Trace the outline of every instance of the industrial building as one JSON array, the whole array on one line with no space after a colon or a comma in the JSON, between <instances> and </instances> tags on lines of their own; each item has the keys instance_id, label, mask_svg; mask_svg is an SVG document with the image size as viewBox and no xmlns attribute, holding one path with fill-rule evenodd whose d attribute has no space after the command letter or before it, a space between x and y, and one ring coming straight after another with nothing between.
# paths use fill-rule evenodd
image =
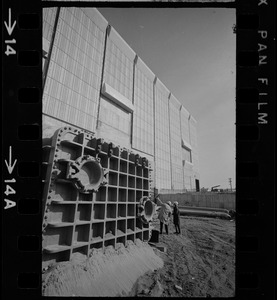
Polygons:
<instances>
[{"instance_id":1,"label":"industrial building","mask_svg":"<svg viewBox=\"0 0 277 300\"><path fill-rule=\"evenodd\" d=\"M43 229L43 264L70 259L75 252L81 252L88 255L91 249L133 241L137 238L147 241L152 233L147 221L152 217L153 210L150 202L141 202L142 197L152 197L156 193L169 193L199 190L199 177L196 121L172 93L151 70L119 34L95 8L57 7L43 8L43 151L44 180L43 205L44 210ZM143 206L138 219L138 204Z\"/></svg>"},{"instance_id":2,"label":"industrial building","mask_svg":"<svg viewBox=\"0 0 277 300\"><path fill-rule=\"evenodd\" d=\"M43 96L43 124L45 129L49 125L60 127L69 124L88 131L97 133L97 135L112 141L117 145L135 150L154 164L154 186L159 192L168 191L199 190L199 175L197 137L197 123L193 117L171 92L135 53L101 14L95 8L65 8L43 8L43 51L44 55L43 64L44 83Z\"/></svg>"}]
</instances>

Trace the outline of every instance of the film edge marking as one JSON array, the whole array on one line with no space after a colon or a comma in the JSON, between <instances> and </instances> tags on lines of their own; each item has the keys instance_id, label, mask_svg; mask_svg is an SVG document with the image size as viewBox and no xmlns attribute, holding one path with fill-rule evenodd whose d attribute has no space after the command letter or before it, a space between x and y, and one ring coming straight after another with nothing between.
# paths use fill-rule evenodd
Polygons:
<instances>
[{"instance_id":1,"label":"film edge marking","mask_svg":"<svg viewBox=\"0 0 277 300\"><path fill-rule=\"evenodd\" d=\"M6 159L5 162L9 174L11 175L17 162L17 159L14 160L14 162L12 162L12 146L9 146L9 156L8 163ZM7 196L16 194L16 191L8 184L6 183L15 183L16 181L17 180L13 178L11 179L5 179L4 181L6 185L4 194ZM3 198L6 203L4 209L8 209L13 207L16 206L16 202L12 200Z\"/></svg>"},{"instance_id":2,"label":"film edge marking","mask_svg":"<svg viewBox=\"0 0 277 300\"><path fill-rule=\"evenodd\" d=\"M267 5L268 5L268 4L267 0L259 0L258 6L263 5L261 4Z\"/></svg>"},{"instance_id":3,"label":"film edge marking","mask_svg":"<svg viewBox=\"0 0 277 300\"><path fill-rule=\"evenodd\" d=\"M8 35L11 36L15 27L16 23L16 19L12 24L11 12L11 8L9 8L9 10L8 25L6 21L4 21L4 24L6 28ZM8 56L10 55L14 55L16 54L16 50L14 50L14 48L7 44L16 44L16 40L14 39L10 39L12 40L5 40L6 48L5 54Z\"/></svg>"},{"instance_id":4,"label":"film edge marking","mask_svg":"<svg viewBox=\"0 0 277 300\"><path fill-rule=\"evenodd\" d=\"M268 95L268 93L259 91L258 113L258 124L265 125L263 124L268 124L268 113L262 110L262 105L268 105L268 102L263 98ZM259 63L259 67L262 65L267 65L267 55L260 55L260 52L265 50L268 48L267 45L262 43L258 42ZM259 37L263 40L267 40L268 36L268 31L266 30L258 30ZM267 86L268 86L268 77L266 77L258 76L258 82ZM260 100L260 96L261 97L263 96L262 100Z\"/></svg>"}]
</instances>

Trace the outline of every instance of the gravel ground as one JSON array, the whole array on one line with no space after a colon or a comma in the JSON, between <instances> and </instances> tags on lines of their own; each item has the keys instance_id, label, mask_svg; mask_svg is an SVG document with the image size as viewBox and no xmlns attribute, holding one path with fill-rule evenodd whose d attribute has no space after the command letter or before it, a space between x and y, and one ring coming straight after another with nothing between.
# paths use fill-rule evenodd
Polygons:
<instances>
[{"instance_id":1,"label":"gravel ground","mask_svg":"<svg viewBox=\"0 0 277 300\"><path fill-rule=\"evenodd\" d=\"M160 243L167 247L167 251L165 253L158 250L154 250L164 261L164 267L156 271L147 273L138 279L129 296L150 297L148 296L171 297L232 297L235 293L235 221L226 220L211 218L189 217L181 217L181 234L176 236L173 224L169 225L169 235L163 234L159 236ZM153 226L158 229L158 222L156 221Z\"/></svg>"}]
</instances>

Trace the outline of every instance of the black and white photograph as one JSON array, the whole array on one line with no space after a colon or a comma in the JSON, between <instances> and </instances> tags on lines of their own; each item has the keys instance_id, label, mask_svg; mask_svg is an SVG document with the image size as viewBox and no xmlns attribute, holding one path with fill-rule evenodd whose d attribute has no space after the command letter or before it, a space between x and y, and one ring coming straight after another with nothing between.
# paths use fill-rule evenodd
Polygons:
<instances>
[{"instance_id":1,"label":"black and white photograph","mask_svg":"<svg viewBox=\"0 0 277 300\"><path fill-rule=\"evenodd\" d=\"M236 139L235 135L236 93L236 9L228 7L112 7L70 6L62 6L62 1L57 1L57 6L43 7L42 34L42 132L43 154L42 168L43 178L42 207L42 296L62 297L234 297L236 293L235 279L236 269Z\"/></svg>"}]
</instances>

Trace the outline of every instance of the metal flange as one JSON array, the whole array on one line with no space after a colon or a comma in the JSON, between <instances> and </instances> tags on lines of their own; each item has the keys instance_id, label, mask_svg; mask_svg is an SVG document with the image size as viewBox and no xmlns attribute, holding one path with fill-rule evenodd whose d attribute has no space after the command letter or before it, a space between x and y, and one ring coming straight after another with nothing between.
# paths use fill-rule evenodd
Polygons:
<instances>
[{"instance_id":1,"label":"metal flange","mask_svg":"<svg viewBox=\"0 0 277 300\"><path fill-rule=\"evenodd\" d=\"M89 155L85 155L78 158L73 162L68 163L66 178L71 181L77 189L84 193L88 193L97 192L100 186L107 184L107 177L106 179L107 171L100 165L100 159L93 157Z\"/></svg>"},{"instance_id":2,"label":"metal flange","mask_svg":"<svg viewBox=\"0 0 277 300\"><path fill-rule=\"evenodd\" d=\"M156 207L154 203L150 199L150 197L146 196L145 196L141 198L139 203L138 206L137 217L145 224L147 224L152 221L154 215L156 210Z\"/></svg>"}]
</instances>

